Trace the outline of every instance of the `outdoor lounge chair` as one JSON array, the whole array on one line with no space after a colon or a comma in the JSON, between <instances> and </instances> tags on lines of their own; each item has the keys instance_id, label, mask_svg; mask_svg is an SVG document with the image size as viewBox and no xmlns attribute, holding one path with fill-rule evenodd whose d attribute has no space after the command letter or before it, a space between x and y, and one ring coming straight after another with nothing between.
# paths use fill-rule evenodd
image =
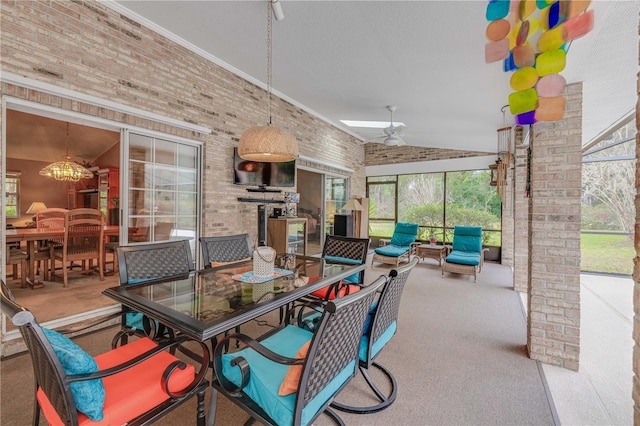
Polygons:
<instances>
[{"instance_id":1,"label":"outdoor lounge chair","mask_svg":"<svg viewBox=\"0 0 640 426\"><path fill-rule=\"evenodd\" d=\"M484 252L488 250L482 248L482 228L470 226L455 226L453 238L452 250L446 257L442 267L442 277L447 272L471 275L474 275L474 282L477 282L477 274L481 271L484 261Z\"/></svg>"},{"instance_id":2,"label":"outdoor lounge chair","mask_svg":"<svg viewBox=\"0 0 640 426\"><path fill-rule=\"evenodd\" d=\"M418 224L397 222L395 229L389 244L379 247L374 250L374 254L372 258L372 267L374 262L379 262L393 265L397 268L401 261L409 261L413 251L418 232Z\"/></svg>"}]
</instances>

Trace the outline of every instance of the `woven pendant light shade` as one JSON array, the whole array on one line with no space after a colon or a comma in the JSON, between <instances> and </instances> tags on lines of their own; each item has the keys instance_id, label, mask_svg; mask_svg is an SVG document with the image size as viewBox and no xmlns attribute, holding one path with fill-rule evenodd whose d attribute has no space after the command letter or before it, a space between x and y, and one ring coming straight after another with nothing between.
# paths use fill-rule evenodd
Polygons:
<instances>
[{"instance_id":1,"label":"woven pendant light shade","mask_svg":"<svg viewBox=\"0 0 640 426\"><path fill-rule=\"evenodd\" d=\"M240 157L247 160L265 162L284 162L293 160L298 157L298 145L296 139L288 132L284 129L278 127L266 126L258 126L250 128L243 133L240 139L238 149L238 153Z\"/></svg>"}]
</instances>

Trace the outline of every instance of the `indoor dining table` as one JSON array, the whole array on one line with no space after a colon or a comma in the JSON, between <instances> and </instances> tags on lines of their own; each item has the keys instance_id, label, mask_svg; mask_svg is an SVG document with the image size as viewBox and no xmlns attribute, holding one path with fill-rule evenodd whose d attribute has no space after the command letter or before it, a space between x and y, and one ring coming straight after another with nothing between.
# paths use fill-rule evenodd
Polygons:
<instances>
[{"instance_id":1,"label":"indoor dining table","mask_svg":"<svg viewBox=\"0 0 640 426\"><path fill-rule=\"evenodd\" d=\"M5 229L6 241L8 243L25 241L27 245L27 249L29 268L29 275L27 280L33 287L37 284L35 276L35 255L38 241L51 240L57 239L61 241L64 237L64 228L21 228L17 229ZM110 225L104 227L104 235L105 239L118 236L120 227L116 225Z\"/></svg>"},{"instance_id":2,"label":"indoor dining table","mask_svg":"<svg viewBox=\"0 0 640 426\"><path fill-rule=\"evenodd\" d=\"M253 264L251 260L200 270L184 276L119 286L106 289L103 293L134 311L139 312L175 330L201 342L212 341L218 335L269 312L289 306L293 302L315 291L363 270L366 265L327 263L323 258L295 255L278 255L273 275L266 277L256 277L253 273ZM207 424L212 425L215 418L217 391L212 388Z\"/></svg>"}]
</instances>

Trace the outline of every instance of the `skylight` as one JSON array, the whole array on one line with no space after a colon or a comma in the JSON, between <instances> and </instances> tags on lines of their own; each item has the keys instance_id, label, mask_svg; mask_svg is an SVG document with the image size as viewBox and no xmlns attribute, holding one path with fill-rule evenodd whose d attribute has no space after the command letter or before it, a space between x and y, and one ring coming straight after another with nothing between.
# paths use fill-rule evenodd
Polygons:
<instances>
[{"instance_id":1,"label":"skylight","mask_svg":"<svg viewBox=\"0 0 640 426\"><path fill-rule=\"evenodd\" d=\"M339 120L344 124L350 127L378 128L382 129L390 126L390 121L363 121L343 120ZM401 126L405 126L404 122L393 122L393 127Z\"/></svg>"}]
</instances>

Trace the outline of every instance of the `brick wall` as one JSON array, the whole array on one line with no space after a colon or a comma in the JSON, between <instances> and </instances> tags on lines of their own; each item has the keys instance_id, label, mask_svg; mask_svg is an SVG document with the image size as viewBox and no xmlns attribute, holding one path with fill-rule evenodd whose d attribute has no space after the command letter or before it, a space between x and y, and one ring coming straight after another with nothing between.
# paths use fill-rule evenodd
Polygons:
<instances>
[{"instance_id":1,"label":"brick wall","mask_svg":"<svg viewBox=\"0 0 640 426\"><path fill-rule=\"evenodd\" d=\"M564 120L554 122L539 122L534 125L531 141L531 195L529 209L529 284L528 310L530 326L528 336L529 353L532 359L578 371L579 364L580 334L580 245L581 205L582 83L567 85L565 94L566 104Z\"/></svg>"},{"instance_id":2,"label":"brick wall","mask_svg":"<svg viewBox=\"0 0 640 426\"><path fill-rule=\"evenodd\" d=\"M203 234L210 235L249 232L254 238L256 233L256 204L239 203L236 198L247 195L244 188L232 185L232 150L244 130L255 125L266 123L266 91L99 3L94 1L54 1L48 2L2 1L0 13L2 31L0 60L2 70L107 100L209 128L213 134L205 135L61 98L6 84L2 84L2 94L60 108L79 112L203 142L204 173L203 182ZM297 107L274 96L272 112L274 124L288 129L298 139L301 155L351 169L351 196L365 196L364 149L360 141Z\"/></svg>"},{"instance_id":3,"label":"brick wall","mask_svg":"<svg viewBox=\"0 0 640 426\"><path fill-rule=\"evenodd\" d=\"M370 166L416 162L462 158L491 155L495 155L495 152L491 153L484 152L470 151L450 150L410 146L390 147L380 143L369 143L365 145L365 154L366 166Z\"/></svg>"}]
</instances>

